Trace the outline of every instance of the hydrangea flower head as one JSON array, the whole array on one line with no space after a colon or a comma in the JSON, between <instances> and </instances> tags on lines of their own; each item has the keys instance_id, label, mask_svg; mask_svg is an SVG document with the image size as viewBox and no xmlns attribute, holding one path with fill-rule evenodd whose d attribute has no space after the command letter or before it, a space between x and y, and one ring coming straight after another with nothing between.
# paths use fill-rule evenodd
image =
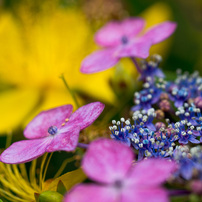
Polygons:
<instances>
[{"instance_id":1,"label":"hydrangea flower head","mask_svg":"<svg viewBox=\"0 0 202 202\"><path fill-rule=\"evenodd\" d=\"M134 148L138 153L138 161L144 158L162 158L167 157L165 158L172 157L175 144L174 141L174 137L172 128L166 128L166 125L163 123L152 124L153 120L156 116L156 114L153 108L152 108L146 112L145 110L137 111L133 113L132 121L126 120L123 118L121 118L121 122L113 120L112 123L114 125L109 127L111 134L111 138L116 140L130 147L130 146ZM179 137L177 135L176 139ZM123 123L125 122L125 126Z\"/></svg>"},{"instance_id":2,"label":"hydrangea flower head","mask_svg":"<svg viewBox=\"0 0 202 202\"><path fill-rule=\"evenodd\" d=\"M92 73L102 71L114 66L118 62L120 58L125 57L134 57L147 58L149 55L149 50L152 45L160 42L164 40L168 37L175 31L176 27L176 23L168 21L157 25L147 30L144 34L140 35L140 33L144 29L145 23L144 19L140 18L130 18L124 20L121 22L111 22L106 25L97 32L95 36L95 40L97 44L104 48L104 49L96 51L90 55L85 58L81 66L81 72L86 73Z\"/></svg>"},{"instance_id":3,"label":"hydrangea flower head","mask_svg":"<svg viewBox=\"0 0 202 202\"><path fill-rule=\"evenodd\" d=\"M1 154L0 159L2 162L10 164L22 163L30 161L40 156L46 152L51 152L63 150L64 151L73 151L76 147L78 142L79 132L87 127L93 123L104 109L104 104L98 102L94 102L81 107L76 111L72 114L73 105L66 105L42 112L33 119L24 130L24 136L30 140L25 140L14 143Z\"/></svg>"},{"instance_id":4,"label":"hydrangea flower head","mask_svg":"<svg viewBox=\"0 0 202 202\"><path fill-rule=\"evenodd\" d=\"M132 164L133 158L133 153L130 148L116 141L105 139L99 139L90 144L90 145L82 163L82 167L89 178L99 183L97 184L90 183L85 185L83 184L78 185L71 191L67 194L64 200L66 202L72 202L76 201L81 202L93 201L104 202L116 202L120 201L129 202L135 201L154 202L160 201L163 202L168 201L167 192L159 185L162 183L170 176L171 172L175 170L176 166L175 163L166 160L154 159L143 160L135 165Z\"/></svg>"},{"instance_id":5,"label":"hydrangea flower head","mask_svg":"<svg viewBox=\"0 0 202 202\"><path fill-rule=\"evenodd\" d=\"M193 74L190 74L186 72L182 74L181 70L178 70L177 73L178 74L176 79L174 82L170 82L167 90L169 94L170 99L173 101L176 108L182 107L184 103L188 101L190 99L194 99L199 96L200 98L202 86L202 79L199 75L198 72L194 72Z\"/></svg>"},{"instance_id":6,"label":"hydrangea flower head","mask_svg":"<svg viewBox=\"0 0 202 202\"><path fill-rule=\"evenodd\" d=\"M182 176L181 177L187 180L198 177L198 179L202 180L202 147L198 145L198 146L190 148L188 146L184 146L180 145L181 146L177 146L173 154L173 156L174 160L178 163L179 167L178 171L175 174L176 177Z\"/></svg>"},{"instance_id":7,"label":"hydrangea flower head","mask_svg":"<svg viewBox=\"0 0 202 202\"><path fill-rule=\"evenodd\" d=\"M131 110L134 111L142 109L144 110L148 110L153 107L151 106L156 103L157 103L160 98L160 97L162 90L161 88L157 87L157 85L155 83L151 82L145 82L144 85L144 89L139 92L135 92L134 95L134 101L136 105L134 106L133 106Z\"/></svg>"},{"instance_id":8,"label":"hydrangea flower head","mask_svg":"<svg viewBox=\"0 0 202 202\"><path fill-rule=\"evenodd\" d=\"M160 78L164 78L165 76L161 69L159 67L160 62L162 61L162 57L160 55L156 54L155 54L151 56L149 61L145 60L142 60L141 63L140 68L139 66L141 73L141 75L139 79L145 81L149 77L150 79L154 79L156 77Z\"/></svg>"}]
</instances>

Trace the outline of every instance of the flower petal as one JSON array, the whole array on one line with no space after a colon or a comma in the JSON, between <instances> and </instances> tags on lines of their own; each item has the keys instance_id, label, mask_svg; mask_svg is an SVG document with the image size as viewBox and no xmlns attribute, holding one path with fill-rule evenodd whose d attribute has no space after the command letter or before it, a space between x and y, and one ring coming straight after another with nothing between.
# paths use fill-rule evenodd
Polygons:
<instances>
[{"instance_id":1,"label":"flower petal","mask_svg":"<svg viewBox=\"0 0 202 202\"><path fill-rule=\"evenodd\" d=\"M151 41L149 40L138 40L133 41L130 41L129 43L122 45L119 46L115 52L114 55L120 58L125 57L134 57L147 58L149 55L149 50L151 46Z\"/></svg>"},{"instance_id":2,"label":"flower petal","mask_svg":"<svg viewBox=\"0 0 202 202\"><path fill-rule=\"evenodd\" d=\"M167 202L169 201L167 192L164 189L160 188L153 188L149 187L148 189L141 189L135 186L134 188L132 187L125 189L124 190L121 195L121 198L123 202L135 202L133 201L142 202Z\"/></svg>"},{"instance_id":3,"label":"flower petal","mask_svg":"<svg viewBox=\"0 0 202 202\"><path fill-rule=\"evenodd\" d=\"M49 135L48 132L48 128L51 126L56 126L59 128L66 118L69 118L72 112L72 105L66 105L45 111L44 111L37 115L27 126L24 131L24 136L29 139L32 139L45 137Z\"/></svg>"},{"instance_id":4,"label":"flower petal","mask_svg":"<svg viewBox=\"0 0 202 202\"><path fill-rule=\"evenodd\" d=\"M163 159L147 159L149 160L144 160L136 164L131 170L131 171L128 176L127 181L132 184L138 184L142 186L150 186L150 185L154 186L158 185L162 183L168 178L169 178L172 173L173 172L174 172L177 167L177 165L173 162L168 161Z\"/></svg>"},{"instance_id":5,"label":"flower petal","mask_svg":"<svg viewBox=\"0 0 202 202\"><path fill-rule=\"evenodd\" d=\"M122 35L129 37L133 37L143 30L143 29L145 25L145 20L142 18L134 18L136 17L132 18L133 17L129 18L128 18L122 21L121 25L121 29Z\"/></svg>"},{"instance_id":6,"label":"flower petal","mask_svg":"<svg viewBox=\"0 0 202 202\"><path fill-rule=\"evenodd\" d=\"M103 104L100 102L95 102L88 104L81 107L72 114L67 124L67 125L80 126L80 130L82 130L92 124L98 117L102 112L104 109L104 104Z\"/></svg>"},{"instance_id":7,"label":"flower petal","mask_svg":"<svg viewBox=\"0 0 202 202\"><path fill-rule=\"evenodd\" d=\"M119 45L121 41L122 34L121 29L122 29L121 24L120 22L110 22L107 24L99 30L98 31L95 36L95 42L100 45L104 47L107 47Z\"/></svg>"},{"instance_id":8,"label":"flower petal","mask_svg":"<svg viewBox=\"0 0 202 202\"><path fill-rule=\"evenodd\" d=\"M152 27L144 34L142 38L145 40L152 40L152 44L155 44L160 42L164 40L170 36L175 30L177 26L177 24L173 22L169 21L168 21L166 22L165 22L158 24L157 25Z\"/></svg>"},{"instance_id":9,"label":"flower petal","mask_svg":"<svg viewBox=\"0 0 202 202\"><path fill-rule=\"evenodd\" d=\"M195 144L199 144L200 142L200 141L196 139L192 136L189 138L189 141Z\"/></svg>"},{"instance_id":10,"label":"flower petal","mask_svg":"<svg viewBox=\"0 0 202 202\"><path fill-rule=\"evenodd\" d=\"M79 134L80 130L80 127L77 127L73 126L75 127L70 127L69 126L68 131L61 133L55 135L52 141L48 146L46 149L47 152L62 151L60 150L67 151L73 151L76 147L78 143ZM63 129L59 130L62 131Z\"/></svg>"},{"instance_id":11,"label":"flower petal","mask_svg":"<svg viewBox=\"0 0 202 202\"><path fill-rule=\"evenodd\" d=\"M93 73L105 70L114 66L119 60L118 58L114 57L114 49L104 49L106 50L102 50L96 51L91 54L84 59L81 65L81 67L80 71L83 73Z\"/></svg>"},{"instance_id":12,"label":"flower petal","mask_svg":"<svg viewBox=\"0 0 202 202\"><path fill-rule=\"evenodd\" d=\"M180 167L180 169L182 177L186 179L186 180L190 180L192 177L194 168L194 164L192 160L188 159L186 159L186 160Z\"/></svg>"},{"instance_id":13,"label":"flower petal","mask_svg":"<svg viewBox=\"0 0 202 202\"><path fill-rule=\"evenodd\" d=\"M91 184L83 185L85 184L80 184L72 189L64 198L64 202L89 202L93 201L100 202L116 202L117 197L117 193L112 188L104 186L100 186Z\"/></svg>"},{"instance_id":14,"label":"flower petal","mask_svg":"<svg viewBox=\"0 0 202 202\"><path fill-rule=\"evenodd\" d=\"M107 183L112 183L117 180L122 180L125 176L129 169L132 164L133 157L133 153L131 149L128 147L116 141L108 139L99 139L91 143L83 159L82 164L84 172L92 179L100 182Z\"/></svg>"},{"instance_id":15,"label":"flower petal","mask_svg":"<svg viewBox=\"0 0 202 202\"><path fill-rule=\"evenodd\" d=\"M15 164L24 163L32 160L40 156L44 153L45 153L46 148L50 143L52 140L52 138L40 138L42 139L30 140L25 140L17 142L14 143L3 152L0 157L0 161L1 161L4 163L11 164Z\"/></svg>"},{"instance_id":16,"label":"flower petal","mask_svg":"<svg viewBox=\"0 0 202 202\"><path fill-rule=\"evenodd\" d=\"M16 127L20 125L29 113L35 106L35 105L39 99L39 94L36 90L30 89L14 89L10 90L4 91L0 93L0 108L1 116L0 133L5 135L5 133L15 129Z\"/></svg>"},{"instance_id":17,"label":"flower petal","mask_svg":"<svg viewBox=\"0 0 202 202\"><path fill-rule=\"evenodd\" d=\"M141 18L130 18L120 22L111 22L106 25L102 28L96 33L95 38L96 43L104 47L110 47L119 45L123 36L131 38L133 36L134 36L140 32L144 27L145 21Z\"/></svg>"}]
</instances>

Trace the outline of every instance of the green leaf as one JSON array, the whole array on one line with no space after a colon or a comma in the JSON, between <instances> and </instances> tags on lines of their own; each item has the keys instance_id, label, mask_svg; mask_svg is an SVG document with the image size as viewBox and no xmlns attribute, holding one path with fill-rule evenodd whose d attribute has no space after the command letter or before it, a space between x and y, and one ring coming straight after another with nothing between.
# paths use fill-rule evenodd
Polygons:
<instances>
[{"instance_id":1,"label":"green leaf","mask_svg":"<svg viewBox=\"0 0 202 202\"><path fill-rule=\"evenodd\" d=\"M63 197L64 196L59 193L54 191L46 191L42 193L41 193L39 197L39 202L62 202Z\"/></svg>"},{"instance_id":2,"label":"green leaf","mask_svg":"<svg viewBox=\"0 0 202 202\"><path fill-rule=\"evenodd\" d=\"M191 194L190 197L190 202L201 202L201 197L195 194Z\"/></svg>"},{"instance_id":3,"label":"green leaf","mask_svg":"<svg viewBox=\"0 0 202 202\"><path fill-rule=\"evenodd\" d=\"M34 193L34 195L36 202L39 202L39 198L40 194L38 193ZM1 202L1 201L0 200L0 202Z\"/></svg>"},{"instance_id":4,"label":"green leaf","mask_svg":"<svg viewBox=\"0 0 202 202\"><path fill-rule=\"evenodd\" d=\"M60 180L58 183L57 188L57 192L63 195L65 194L67 190L66 189L62 181Z\"/></svg>"},{"instance_id":5,"label":"green leaf","mask_svg":"<svg viewBox=\"0 0 202 202\"><path fill-rule=\"evenodd\" d=\"M80 183L86 179L86 176L80 167L79 169L69 172L55 179L54 178L52 182L51 182L47 188L47 190L56 191L58 186L59 181L63 181L62 182L66 190L68 190L75 185L75 184Z\"/></svg>"}]
</instances>

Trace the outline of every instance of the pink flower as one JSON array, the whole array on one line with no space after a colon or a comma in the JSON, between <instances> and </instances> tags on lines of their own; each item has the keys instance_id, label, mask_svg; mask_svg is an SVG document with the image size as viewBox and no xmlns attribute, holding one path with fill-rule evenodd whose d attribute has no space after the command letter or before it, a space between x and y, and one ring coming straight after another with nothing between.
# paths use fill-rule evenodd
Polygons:
<instances>
[{"instance_id":1,"label":"pink flower","mask_svg":"<svg viewBox=\"0 0 202 202\"><path fill-rule=\"evenodd\" d=\"M160 42L164 40L170 36L174 32L176 28L176 23L168 21L157 25L152 27L144 33L142 34L144 27L145 23L144 19L140 18L130 18L124 20L121 22L111 22L106 25L102 28L96 33L95 38L96 43L103 47L104 49L96 51L90 55L86 57L82 63L81 68L81 72L86 73L92 73L102 71L114 66L118 62L120 58L125 57L134 57L147 58L149 55L149 50L152 45Z\"/></svg>"},{"instance_id":2,"label":"pink flower","mask_svg":"<svg viewBox=\"0 0 202 202\"><path fill-rule=\"evenodd\" d=\"M90 183L88 184L80 184L73 188L65 197L64 202L87 202L91 201L102 202L163 202L169 201L168 199L167 192L160 186L170 175L176 168L176 163L161 159L154 159L144 160L132 166L133 156L133 151L128 147L116 141L105 139L100 139L91 143L84 157L82 164L83 169L89 178L97 182L97 184Z\"/></svg>"},{"instance_id":3,"label":"pink flower","mask_svg":"<svg viewBox=\"0 0 202 202\"><path fill-rule=\"evenodd\" d=\"M72 114L73 105L66 105L46 111L44 111L37 115L27 126L24 131L24 136L31 140L25 140L14 143L1 154L0 159L3 163L13 164L22 163L30 161L40 156L46 152L51 152L63 150L64 151L72 151L76 148L80 131L84 129L93 123L101 113L104 108L104 104L99 102L95 102L81 107L76 111Z\"/></svg>"}]
</instances>

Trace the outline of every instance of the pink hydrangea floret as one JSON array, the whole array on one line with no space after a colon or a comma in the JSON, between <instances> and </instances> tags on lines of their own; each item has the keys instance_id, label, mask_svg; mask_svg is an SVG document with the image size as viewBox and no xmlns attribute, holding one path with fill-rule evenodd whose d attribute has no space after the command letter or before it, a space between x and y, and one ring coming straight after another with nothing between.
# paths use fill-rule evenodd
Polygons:
<instances>
[{"instance_id":1,"label":"pink hydrangea floret","mask_svg":"<svg viewBox=\"0 0 202 202\"><path fill-rule=\"evenodd\" d=\"M150 159L144 160L135 164L132 163L134 158L132 149L116 141L108 139L99 139L91 143L82 161L82 168L88 177L97 183L80 184L74 187L64 198L64 202L90 202L88 201L104 202L165 202L169 201L167 191L160 185L166 181L171 174L176 168L176 163L162 159Z\"/></svg>"},{"instance_id":2,"label":"pink hydrangea floret","mask_svg":"<svg viewBox=\"0 0 202 202\"><path fill-rule=\"evenodd\" d=\"M103 49L96 51L84 59L81 66L81 72L86 73L92 73L102 71L114 66L122 57L132 57L147 58L149 55L149 50L152 44L156 44L164 40L170 36L174 32L176 28L176 23L169 21L164 22L156 25L152 27L145 32L143 32L145 25L145 20L141 18L129 18L122 21L123 22L118 22L114 21L107 24L96 33L95 38L95 42L103 48Z\"/></svg>"},{"instance_id":3,"label":"pink hydrangea floret","mask_svg":"<svg viewBox=\"0 0 202 202\"><path fill-rule=\"evenodd\" d=\"M77 147L80 130L83 130L94 122L104 109L104 104L98 102L94 102L81 107L72 114L73 109L72 105L66 105L48 110L42 112L35 117L27 126L24 131L24 136L30 140L24 140L14 143L3 152L0 157L0 161L9 164L14 164L27 162L32 160L42 155L46 152L62 151L72 151Z\"/></svg>"}]
</instances>

